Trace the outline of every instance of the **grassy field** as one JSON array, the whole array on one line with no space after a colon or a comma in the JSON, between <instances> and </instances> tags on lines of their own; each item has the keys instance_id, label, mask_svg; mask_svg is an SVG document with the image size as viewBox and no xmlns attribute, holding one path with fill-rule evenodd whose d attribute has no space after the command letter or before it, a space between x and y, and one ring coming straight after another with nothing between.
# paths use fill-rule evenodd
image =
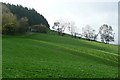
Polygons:
<instances>
[{"instance_id":1,"label":"grassy field","mask_svg":"<svg viewBox=\"0 0 120 80\"><path fill-rule=\"evenodd\" d=\"M35 33L30 35L14 36L3 36L3 46L2 50L3 54L3 78L104 78L114 78L118 77L118 47L114 45L109 45L101 43L95 42L79 39L75 39L68 36L63 37L61 36L50 34L39 34Z\"/></svg>"}]
</instances>

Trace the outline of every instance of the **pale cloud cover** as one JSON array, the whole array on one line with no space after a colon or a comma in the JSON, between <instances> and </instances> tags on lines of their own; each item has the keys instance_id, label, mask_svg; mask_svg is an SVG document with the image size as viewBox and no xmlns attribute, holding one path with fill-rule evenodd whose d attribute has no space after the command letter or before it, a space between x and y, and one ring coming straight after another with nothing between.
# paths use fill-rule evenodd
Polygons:
<instances>
[{"instance_id":1,"label":"pale cloud cover","mask_svg":"<svg viewBox=\"0 0 120 80\"><path fill-rule=\"evenodd\" d=\"M77 27L78 27L78 31L81 33L81 28L88 24L90 25L97 30L101 25L106 23L107 24L113 26L114 31L116 35L115 36L115 44L117 44L118 40L118 0L0 0L0 2L8 2L14 4L20 4L24 6L25 7L34 8L36 10L45 17L48 21L51 27L56 20L61 19L71 20L75 22Z\"/></svg>"}]
</instances>

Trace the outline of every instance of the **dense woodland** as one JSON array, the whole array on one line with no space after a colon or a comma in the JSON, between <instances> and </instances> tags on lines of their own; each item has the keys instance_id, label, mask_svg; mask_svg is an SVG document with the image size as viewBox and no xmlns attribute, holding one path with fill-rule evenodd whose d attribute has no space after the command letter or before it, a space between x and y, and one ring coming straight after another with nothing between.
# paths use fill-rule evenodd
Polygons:
<instances>
[{"instance_id":1,"label":"dense woodland","mask_svg":"<svg viewBox=\"0 0 120 80\"><path fill-rule=\"evenodd\" d=\"M16 5L10 4L2 3L2 15L3 13L2 18L2 31L1 29L2 34L12 34L19 33L23 33L31 31L42 32L42 33L46 33L49 28L49 25L47 21L44 17L43 15L39 14L36 10L32 8L33 9L25 7L24 7L20 5Z\"/></svg>"}]
</instances>

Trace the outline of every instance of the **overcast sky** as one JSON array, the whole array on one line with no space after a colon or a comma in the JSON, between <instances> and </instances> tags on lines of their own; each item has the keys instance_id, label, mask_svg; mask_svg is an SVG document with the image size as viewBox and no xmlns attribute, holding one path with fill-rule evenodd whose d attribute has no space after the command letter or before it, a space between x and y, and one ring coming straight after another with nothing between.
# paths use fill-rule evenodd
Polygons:
<instances>
[{"instance_id":1,"label":"overcast sky","mask_svg":"<svg viewBox=\"0 0 120 80\"><path fill-rule=\"evenodd\" d=\"M115 44L117 44L118 40L118 8L118 0L0 0L1 2L5 2L15 4L19 4L25 7L32 8L33 8L39 12L41 14L47 19L50 26L53 26L53 24L56 20L60 19L71 20L69 21L74 21L77 27L79 32L81 33L81 30L83 26L89 25L95 29L98 30L99 27L104 24L107 24L112 26L114 30L115 34Z\"/></svg>"}]
</instances>

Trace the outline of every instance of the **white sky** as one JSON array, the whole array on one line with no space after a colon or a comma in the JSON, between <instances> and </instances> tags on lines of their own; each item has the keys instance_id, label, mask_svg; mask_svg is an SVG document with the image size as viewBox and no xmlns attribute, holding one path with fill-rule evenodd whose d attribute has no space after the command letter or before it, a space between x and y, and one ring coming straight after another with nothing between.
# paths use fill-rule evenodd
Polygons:
<instances>
[{"instance_id":1,"label":"white sky","mask_svg":"<svg viewBox=\"0 0 120 80\"><path fill-rule=\"evenodd\" d=\"M112 26L116 35L115 36L115 44L117 44L118 40L118 1L120 0L0 0L0 2L5 2L13 4L19 4L25 7L32 8L33 8L39 12L41 14L47 19L50 26L53 26L53 24L56 20L60 19L64 19L72 21L74 21L77 27L79 32L81 33L81 28L88 24L95 29L98 30L99 27L104 24L107 24Z\"/></svg>"}]
</instances>

